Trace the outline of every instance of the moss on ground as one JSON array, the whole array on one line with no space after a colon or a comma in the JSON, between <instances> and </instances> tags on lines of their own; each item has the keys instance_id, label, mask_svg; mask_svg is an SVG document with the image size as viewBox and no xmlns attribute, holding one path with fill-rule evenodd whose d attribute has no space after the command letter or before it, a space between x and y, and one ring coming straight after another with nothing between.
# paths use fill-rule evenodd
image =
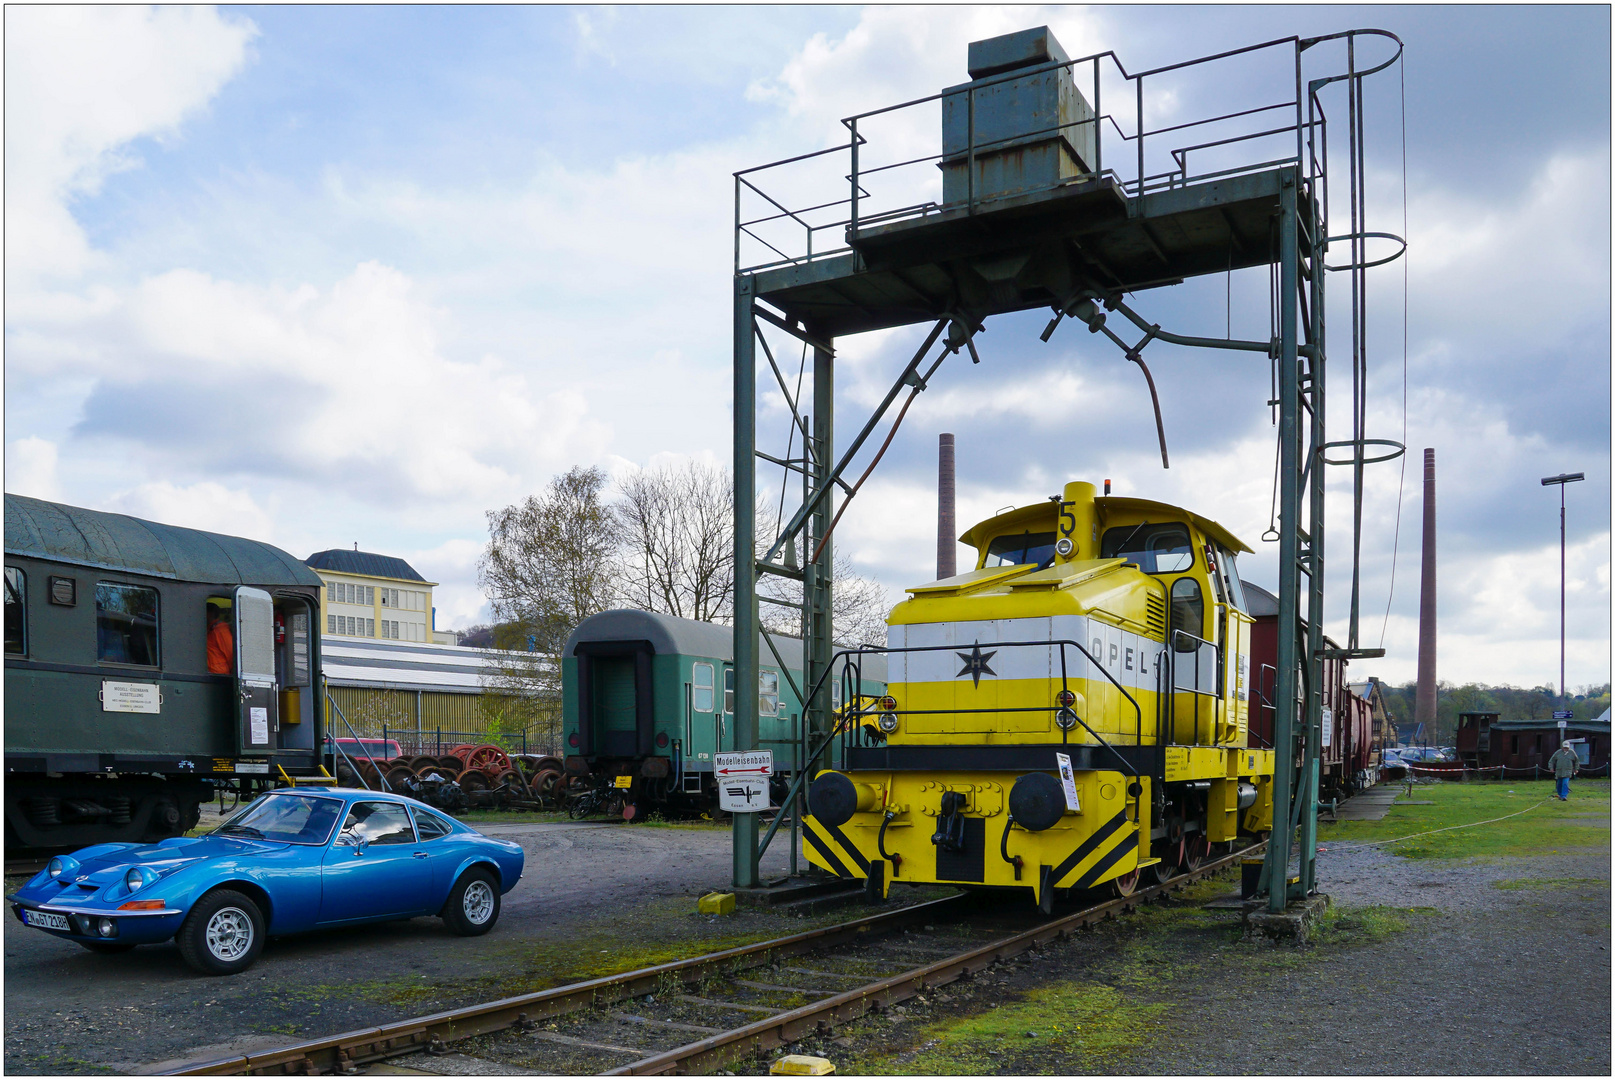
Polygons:
<instances>
[{"instance_id":1,"label":"moss on ground","mask_svg":"<svg viewBox=\"0 0 1615 1080\"><path fill-rule=\"evenodd\" d=\"M1596 887L1609 888L1611 883L1605 879L1571 877L1551 878L1536 878L1524 877L1493 882L1493 887L1503 890L1553 890Z\"/></svg>"},{"instance_id":2,"label":"moss on ground","mask_svg":"<svg viewBox=\"0 0 1615 1080\"><path fill-rule=\"evenodd\" d=\"M1608 781L1577 781L1570 802L1554 800L1552 780L1509 782L1443 782L1416 786L1415 806L1400 798L1380 821L1348 821L1319 825L1319 843L1400 841L1383 846L1394 855L1418 859L1490 858L1557 854L1592 847L1608 848L1611 834L1608 825L1586 819L1608 821L1610 813L1610 785ZM1490 822L1444 832L1429 832L1479 822Z\"/></svg>"},{"instance_id":3,"label":"moss on ground","mask_svg":"<svg viewBox=\"0 0 1615 1080\"><path fill-rule=\"evenodd\" d=\"M1297 950L1245 940L1237 913L1203 907L1228 892L1227 878L1198 882L1174 895L1036 953L1026 964L1001 963L980 978L929 993L937 1000L925 1007L936 1018L918 1027L897 1015L871 1016L839 1029L835 1047L821 1047L844 1074L1065 1074L1114 1071L1135 1051L1171 1035L1174 1013L1186 1001L1209 993L1235 969L1244 977L1320 967L1361 949L1378 945L1414 926L1434 909L1376 906L1331 908L1318 922L1311 945ZM768 1061L758 1058L747 1071L766 1071ZM1081 971L1079 979L1062 979L1065 971Z\"/></svg>"}]
</instances>

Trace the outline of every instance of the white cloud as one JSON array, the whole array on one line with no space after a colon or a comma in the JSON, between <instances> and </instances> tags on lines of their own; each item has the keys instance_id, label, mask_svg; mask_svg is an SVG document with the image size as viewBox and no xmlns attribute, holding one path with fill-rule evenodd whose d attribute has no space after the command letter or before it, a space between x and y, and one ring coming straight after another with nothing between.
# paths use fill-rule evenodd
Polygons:
<instances>
[{"instance_id":1,"label":"white cloud","mask_svg":"<svg viewBox=\"0 0 1615 1080\"><path fill-rule=\"evenodd\" d=\"M256 29L248 19L222 16L212 8L36 5L8 7L5 12L6 264L9 294L23 288L37 275L75 275L91 264L93 252L69 208L73 196L95 192L108 174L136 163L126 150L129 143L143 136L172 136L186 118L202 107L244 66Z\"/></svg>"},{"instance_id":2,"label":"white cloud","mask_svg":"<svg viewBox=\"0 0 1615 1080\"><path fill-rule=\"evenodd\" d=\"M34 436L30 436L14 441L9 445L5 460L5 488L7 492L58 502L62 498L58 472L58 449L56 443Z\"/></svg>"},{"instance_id":3,"label":"white cloud","mask_svg":"<svg viewBox=\"0 0 1615 1080\"><path fill-rule=\"evenodd\" d=\"M165 480L140 485L132 490L112 496L103 509L157 521L176 526L247 537L270 542L275 533L273 516L257 504L250 492L244 489L232 489L210 480L181 487Z\"/></svg>"}]
</instances>

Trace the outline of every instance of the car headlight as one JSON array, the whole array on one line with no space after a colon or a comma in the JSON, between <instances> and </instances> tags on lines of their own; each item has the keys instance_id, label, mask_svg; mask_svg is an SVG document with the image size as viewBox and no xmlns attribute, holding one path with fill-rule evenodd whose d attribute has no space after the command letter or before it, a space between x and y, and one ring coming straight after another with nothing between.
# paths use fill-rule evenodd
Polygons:
<instances>
[{"instance_id":1,"label":"car headlight","mask_svg":"<svg viewBox=\"0 0 1615 1080\"><path fill-rule=\"evenodd\" d=\"M877 725L882 732L886 734L890 734L896 731L898 727L898 718L896 714L892 712L884 712L879 717L877 721Z\"/></svg>"},{"instance_id":2,"label":"car headlight","mask_svg":"<svg viewBox=\"0 0 1615 1080\"><path fill-rule=\"evenodd\" d=\"M132 867L125 876L125 884L131 893L140 889L157 880L158 875L149 868L141 867Z\"/></svg>"},{"instance_id":3,"label":"car headlight","mask_svg":"<svg viewBox=\"0 0 1615 1080\"><path fill-rule=\"evenodd\" d=\"M69 856L54 856L47 865L47 872L52 879L57 879L69 877L78 869L80 864Z\"/></svg>"}]
</instances>

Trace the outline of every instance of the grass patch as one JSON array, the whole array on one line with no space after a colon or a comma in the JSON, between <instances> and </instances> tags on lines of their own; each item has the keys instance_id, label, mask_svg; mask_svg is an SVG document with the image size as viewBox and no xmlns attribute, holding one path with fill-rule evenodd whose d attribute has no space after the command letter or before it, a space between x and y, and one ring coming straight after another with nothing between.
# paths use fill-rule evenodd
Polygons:
<instances>
[{"instance_id":1,"label":"grass patch","mask_svg":"<svg viewBox=\"0 0 1615 1080\"><path fill-rule=\"evenodd\" d=\"M857 1063L873 1074L977 1074L990 1073L1030 1074L1047 1073L1051 1058L1059 1059L1063 1070L1117 1057L1140 1045L1156 1028L1156 1019L1168 1010L1166 1003L1138 1004L1129 1001L1119 989L1101 984L1058 984L1030 990L1018 999L961 1020L929 1025L919 1036L920 1050L877 1062Z\"/></svg>"},{"instance_id":2,"label":"grass patch","mask_svg":"<svg viewBox=\"0 0 1615 1080\"><path fill-rule=\"evenodd\" d=\"M1588 822L1588 817L1608 821L1610 810L1610 785L1608 781L1575 781L1571 802L1553 800L1553 780L1510 782L1446 782L1416 786L1414 799L1431 805L1406 805L1399 799L1381 821L1348 821L1318 826L1319 843L1381 841L1498 818L1532 809L1505 820L1412 838L1384 846L1389 852L1409 858L1440 859L1475 857L1538 856L1610 845L1610 827Z\"/></svg>"},{"instance_id":3,"label":"grass patch","mask_svg":"<svg viewBox=\"0 0 1615 1080\"><path fill-rule=\"evenodd\" d=\"M1610 888L1610 881L1606 879L1586 878L1517 878L1508 880L1493 881L1493 887L1503 890L1557 890L1561 889L1595 887Z\"/></svg>"}]
</instances>

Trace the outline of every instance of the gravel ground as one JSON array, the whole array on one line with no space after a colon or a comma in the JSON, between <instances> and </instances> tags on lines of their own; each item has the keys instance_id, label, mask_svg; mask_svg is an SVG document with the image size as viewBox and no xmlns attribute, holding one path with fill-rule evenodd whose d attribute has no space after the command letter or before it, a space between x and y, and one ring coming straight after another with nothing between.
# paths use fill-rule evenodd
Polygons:
<instances>
[{"instance_id":1,"label":"gravel ground","mask_svg":"<svg viewBox=\"0 0 1615 1080\"><path fill-rule=\"evenodd\" d=\"M843 1072L1274 1074L1610 1074L1610 856L1608 850L1489 862L1406 860L1377 849L1335 842L1320 853L1320 880L1342 913L1362 927L1375 910L1396 909L1399 932L1338 932L1317 948L1293 950L1239 941L1236 915L1201 910L1200 904L1233 886L1230 878L1065 941L794 1048L831 1057ZM529 866L493 934L481 939L453 938L432 918L271 942L256 968L236 979L206 979L183 967L173 946L148 947L118 958L96 956L7 920L4 934L7 1073L130 1071L319 1036L704 950L743 935L767 936L808 926L804 921L746 909L726 920L696 916L694 898L729 881L730 837L725 829L563 824L483 827L523 843ZM1047 1012L970 1058L937 1059L951 1026L1016 1015L1021 1002L1052 1001L1090 1014L1087 1029L1050 1035ZM501 1073L499 1065L458 1054L434 1066L465 1075ZM736 1071L765 1072L772 1056L740 1065ZM783 870L783 852L764 871Z\"/></svg>"},{"instance_id":2,"label":"gravel ground","mask_svg":"<svg viewBox=\"0 0 1615 1080\"><path fill-rule=\"evenodd\" d=\"M747 910L724 921L695 915L695 898L731 881L731 834L722 827L652 827L570 823L482 826L483 831L522 843L527 857L523 880L504 898L500 923L486 938L455 938L434 917L272 940L253 969L234 978L205 978L184 965L172 943L103 957L24 926L7 915L4 932L5 1071L9 1073L124 1072L166 1061L222 1055L338 1032L549 985L608 966L630 949L699 952L702 937L782 933L805 926L802 920ZM776 843L763 864L765 875L783 874L787 868L786 843ZM8 892L24 879L7 879Z\"/></svg>"}]
</instances>

